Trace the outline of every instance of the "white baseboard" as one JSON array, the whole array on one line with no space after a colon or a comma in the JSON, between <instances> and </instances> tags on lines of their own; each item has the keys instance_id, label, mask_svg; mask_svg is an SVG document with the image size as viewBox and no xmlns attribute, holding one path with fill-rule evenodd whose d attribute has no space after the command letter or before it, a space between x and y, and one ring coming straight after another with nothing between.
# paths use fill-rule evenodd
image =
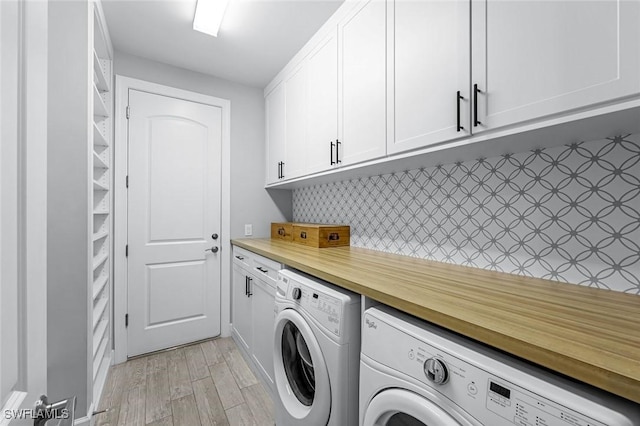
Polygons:
<instances>
[{"instance_id":1,"label":"white baseboard","mask_svg":"<svg viewBox=\"0 0 640 426\"><path fill-rule=\"evenodd\" d=\"M13 391L9 396L5 404L2 408L2 415L0 418L0 426L8 426L12 419L10 418L7 419L5 413L12 410L19 410L23 402L27 395L27 392Z\"/></svg>"},{"instance_id":2,"label":"white baseboard","mask_svg":"<svg viewBox=\"0 0 640 426\"><path fill-rule=\"evenodd\" d=\"M89 407L87 413L87 415L81 418L76 418L74 421L74 426L90 426L92 418L92 414L94 410L94 404L92 403Z\"/></svg>"}]
</instances>

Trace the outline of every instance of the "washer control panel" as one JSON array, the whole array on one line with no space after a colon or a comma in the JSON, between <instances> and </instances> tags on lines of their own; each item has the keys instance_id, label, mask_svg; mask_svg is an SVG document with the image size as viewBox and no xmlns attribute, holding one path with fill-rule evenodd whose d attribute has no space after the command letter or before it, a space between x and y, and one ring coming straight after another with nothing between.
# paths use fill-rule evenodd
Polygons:
<instances>
[{"instance_id":1,"label":"washer control panel","mask_svg":"<svg viewBox=\"0 0 640 426\"><path fill-rule=\"evenodd\" d=\"M455 340L462 341L467 339L453 334L454 341L448 341L446 333L441 330L433 334L412 324L396 327L397 320L390 320L391 326L384 318L369 314L372 309L364 313L362 336L362 358L364 363L369 358L401 373L400 377L408 376L439 396L445 404L458 407L483 425L500 426L616 426L634 424L619 421L623 417L606 405L600 397L589 399L572 392L574 384L546 376L550 374L527 364L517 368L519 361L499 362L508 356L472 342L459 345ZM479 346L476 353L474 345Z\"/></svg>"},{"instance_id":2,"label":"washer control panel","mask_svg":"<svg viewBox=\"0 0 640 426\"><path fill-rule=\"evenodd\" d=\"M279 276L278 281L285 281L285 284L291 283L287 288L287 293L286 298L292 300L319 322L324 327L330 332L340 337L342 333L342 304L339 299L302 284L289 279L285 277Z\"/></svg>"}]
</instances>

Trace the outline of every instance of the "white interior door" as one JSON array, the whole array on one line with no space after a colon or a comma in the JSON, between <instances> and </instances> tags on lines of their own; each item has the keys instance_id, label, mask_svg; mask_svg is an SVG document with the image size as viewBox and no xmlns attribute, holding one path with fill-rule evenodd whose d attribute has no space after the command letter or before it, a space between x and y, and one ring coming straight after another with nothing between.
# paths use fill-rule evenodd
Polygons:
<instances>
[{"instance_id":1,"label":"white interior door","mask_svg":"<svg viewBox=\"0 0 640 426\"><path fill-rule=\"evenodd\" d=\"M129 90L130 117L129 122L128 263L128 357L215 336L220 334L220 255L217 250L219 238L212 238L220 232L220 212L222 108L134 90Z\"/></svg>"}]
</instances>

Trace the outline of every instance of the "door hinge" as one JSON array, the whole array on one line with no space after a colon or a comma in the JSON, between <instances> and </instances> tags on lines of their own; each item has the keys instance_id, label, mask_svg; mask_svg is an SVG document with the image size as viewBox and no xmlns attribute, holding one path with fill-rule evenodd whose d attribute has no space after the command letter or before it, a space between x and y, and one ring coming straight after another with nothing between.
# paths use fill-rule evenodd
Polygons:
<instances>
[{"instance_id":1,"label":"door hinge","mask_svg":"<svg viewBox=\"0 0 640 426\"><path fill-rule=\"evenodd\" d=\"M129 315L127 314L125 314L125 327L128 327L129 319Z\"/></svg>"},{"instance_id":2,"label":"door hinge","mask_svg":"<svg viewBox=\"0 0 640 426\"><path fill-rule=\"evenodd\" d=\"M125 180L126 188L129 188L129 176L127 175Z\"/></svg>"},{"instance_id":3,"label":"door hinge","mask_svg":"<svg viewBox=\"0 0 640 426\"><path fill-rule=\"evenodd\" d=\"M126 119L129 119L130 117L130 108L128 105L126 108Z\"/></svg>"},{"instance_id":4,"label":"door hinge","mask_svg":"<svg viewBox=\"0 0 640 426\"><path fill-rule=\"evenodd\" d=\"M128 257L128 243L125 247L125 257Z\"/></svg>"}]
</instances>

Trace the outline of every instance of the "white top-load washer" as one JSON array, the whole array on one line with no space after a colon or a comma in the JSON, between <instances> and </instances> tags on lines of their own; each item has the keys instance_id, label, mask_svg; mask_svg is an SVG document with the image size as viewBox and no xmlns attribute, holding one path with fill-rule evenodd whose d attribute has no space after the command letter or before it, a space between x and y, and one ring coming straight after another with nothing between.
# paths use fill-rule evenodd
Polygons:
<instances>
[{"instance_id":1,"label":"white top-load washer","mask_svg":"<svg viewBox=\"0 0 640 426\"><path fill-rule=\"evenodd\" d=\"M640 406L587 385L570 380L481 344L382 305L366 310L363 316L362 345L360 372L360 424L364 426L417 426L421 425L436 426L635 426L640 425Z\"/></svg>"},{"instance_id":2,"label":"white top-load washer","mask_svg":"<svg viewBox=\"0 0 640 426\"><path fill-rule=\"evenodd\" d=\"M291 270L280 270L278 277L275 302L274 368L276 425L281 426L337 426L356 425L358 421L358 376L360 348L360 296L356 294Z\"/></svg>"}]
</instances>

